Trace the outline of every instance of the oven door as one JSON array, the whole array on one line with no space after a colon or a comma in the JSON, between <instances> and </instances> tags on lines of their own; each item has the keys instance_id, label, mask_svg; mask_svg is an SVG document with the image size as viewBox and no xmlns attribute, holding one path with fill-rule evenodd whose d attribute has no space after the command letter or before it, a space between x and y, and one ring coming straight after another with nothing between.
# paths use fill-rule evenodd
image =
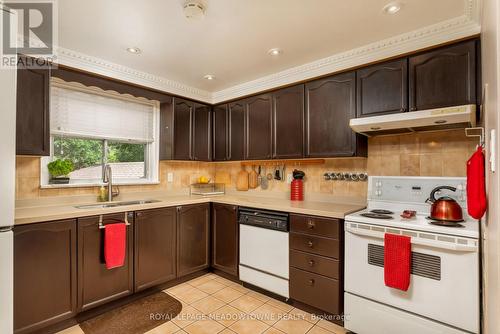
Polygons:
<instances>
[{"instance_id":1,"label":"oven door","mask_svg":"<svg viewBox=\"0 0 500 334\"><path fill-rule=\"evenodd\" d=\"M345 235L345 292L409 312L474 333L479 333L479 266L477 240L473 239L375 226L350 222L346 222ZM412 273L408 292L387 287L384 283L384 233L402 234L412 236Z\"/></svg>"}]
</instances>

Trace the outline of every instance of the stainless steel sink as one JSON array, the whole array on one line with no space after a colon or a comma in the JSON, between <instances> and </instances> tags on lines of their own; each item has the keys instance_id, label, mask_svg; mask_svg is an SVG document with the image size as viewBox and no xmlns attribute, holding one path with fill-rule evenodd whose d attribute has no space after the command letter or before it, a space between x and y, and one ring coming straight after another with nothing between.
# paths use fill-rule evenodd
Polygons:
<instances>
[{"instance_id":1,"label":"stainless steel sink","mask_svg":"<svg viewBox=\"0 0 500 334\"><path fill-rule=\"evenodd\" d=\"M100 203L96 204L82 205L75 206L75 208L82 209L89 209L108 208L133 205L138 205L161 202L158 200L137 200L133 201L113 202Z\"/></svg>"}]
</instances>

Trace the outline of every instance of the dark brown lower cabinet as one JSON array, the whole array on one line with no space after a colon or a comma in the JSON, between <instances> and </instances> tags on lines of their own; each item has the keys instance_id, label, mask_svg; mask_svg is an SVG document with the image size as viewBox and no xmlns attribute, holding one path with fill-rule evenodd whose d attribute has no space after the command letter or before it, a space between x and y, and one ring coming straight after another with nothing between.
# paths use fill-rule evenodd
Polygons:
<instances>
[{"instance_id":1,"label":"dark brown lower cabinet","mask_svg":"<svg viewBox=\"0 0 500 334\"><path fill-rule=\"evenodd\" d=\"M66 220L20 226L14 229L14 325L15 333L28 333L72 317L76 314L77 302L77 241L76 220Z\"/></svg>"},{"instance_id":2,"label":"dark brown lower cabinet","mask_svg":"<svg viewBox=\"0 0 500 334\"><path fill-rule=\"evenodd\" d=\"M212 234L212 267L231 275L236 276L238 275L239 235L239 227L237 217L237 207L233 205L218 204L214 203L212 209L212 220L211 224Z\"/></svg>"},{"instance_id":3,"label":"dark brown lower cabinet","mask_svg":"<svg viewBox=\"0 0 500 334\"><path fill-rule=\"evenodd\" d=\"M146 210L136 212L134 240L135 245L134 250L135 292L175 279L176 275L176 212L175 208L162 208L160 209Z\"/></svg>"},{"instance_id":4,"label":"dark brown lower cabinet","mask_svg":"<svg viewBox=\"0 0 500 334\"><path fill-rule=\"evenodd\" d=\"M200 270L208 268L210 264L209 258L210 250L210 203L182 206L177 207L177 276L181 277Z\"/></svg>"},{"instance_id":5,"label":"dark brown lower cabinet","mask_svg":"<svg viewBox=\"0 0 500 334\"><path fill-rule=\"evenodd\" d=\"M133 223L134 217L133 213L128 213L128 220L130 224L127 228L127 245L126 256L124 266L118 268L106 269L104 258L104 229L99 229L99 217L97 216L82 218L78 219L78 311L84 311L122 297L132 294L134 290L133 273ZM112 214L103 216L103 225L112 224L124 220L124 213L119 214Z\"/></svg>"},{"instance_id":6,"label":"dark brown lower cabinet","mask_svg":"<svg viewBox=\"0 0 500 334\"><path fill-rule=\"evenodd\" d=\"M292 214L290 218L290 297L294 300L313 307L323 312L335 315L342 315L343 311L343 225L343 220ZM341 323L340 319L334 322Z\"/></svg>"}]
</instances>

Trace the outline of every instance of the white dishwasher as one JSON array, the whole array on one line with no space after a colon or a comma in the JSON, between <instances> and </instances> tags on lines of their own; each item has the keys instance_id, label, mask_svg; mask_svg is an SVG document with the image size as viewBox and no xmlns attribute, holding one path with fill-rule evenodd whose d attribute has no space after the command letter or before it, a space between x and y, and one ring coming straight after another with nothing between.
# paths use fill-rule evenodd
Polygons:
<instances>
[{"instance_id":1,"label":"white dishwasher","mask_svg":"<svg viewBox=\"0 0 500 334\"><path fill-rule=\"evenodd\" d=\"M286 213L247 208L240 208L239 213L240 242L239 277L241 281L245 282L269 291L284 297L289 298L289 253L288 214Z\"/></svg>"}]
</instances>

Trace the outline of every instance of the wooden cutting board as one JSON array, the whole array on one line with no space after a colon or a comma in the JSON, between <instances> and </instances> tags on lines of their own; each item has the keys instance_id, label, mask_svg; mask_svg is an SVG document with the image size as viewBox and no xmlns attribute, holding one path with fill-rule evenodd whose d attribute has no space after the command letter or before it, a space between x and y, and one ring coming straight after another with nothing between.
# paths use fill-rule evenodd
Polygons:
<instances>
[{"instance_id":1,"label":"wooden cutting board","mask_svg":"<svg viewBox=\"0 0 500 334\"><path fill-rule=\"evenodd\" d=\"M236 183L236 189L239 191L248 191L249 185L249 175L247 171L243 169L238 173Z\"/></svg>"},{"instance_id":2,"label":"wooden cutting board","mask_svg":"<svg viewBox=\"0 0 500 334\"><path fill-rule=\"evenodd\" d=\"M258 187L258 175L256 171L255 170L255 166L252 166L252 170L249 174L248 179L248 186L250 189L254 189Z\"/></svg>"}]
</instances>

